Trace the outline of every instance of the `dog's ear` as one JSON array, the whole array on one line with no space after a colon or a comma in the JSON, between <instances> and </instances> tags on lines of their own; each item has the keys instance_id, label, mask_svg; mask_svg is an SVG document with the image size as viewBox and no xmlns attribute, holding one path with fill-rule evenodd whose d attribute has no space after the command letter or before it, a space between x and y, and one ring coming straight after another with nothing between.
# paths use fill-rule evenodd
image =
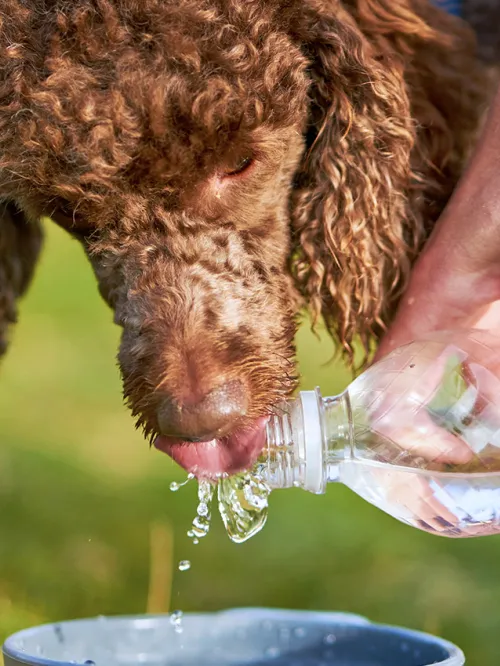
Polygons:
<instances>
[{"instance_id":1,"label":"dog's ear","mask_svg":"<svg viewBox=\"0 0 500 666\"><path fill-rule=\"evenodd\" d=\"M33 219L29 221L24 212L17 206L10 202L0 201L0 357L4 353L7 347L9 329L17 321L17 301L26 292L34 273L42 243L42 231L39 223Z\"/></svg>"},{"instance_id":2,"label":"dog's ear","mask_svg":"<svg viewBox=\"0 0 500 666\"><path fill-rule=\"evenodd\" d=\"M411 10L410 6L428 4L423 2L368 0L341 3L334 0L310 0L305 2L301 25L295 28L310 62L310 120L307 152L297 178L292 210L293 230L295 240L292 268L298 286L316 319L322 315L329 331L352 359L352 340L359 335L367 351L372 338L380 334L388 320L406 283L412 262L426 237L431 217L439 213L425 199L439 200L448 198L443 181L447 161L463 162L451 137L455 129L452 122L458 123L456 143L460 144L477 111L464 107L463 90L457 89L464 77L451 69L444 55L453 41L452 35L435 29ZM443 110L429 98L426 76L435 92L439 85L447 86L454 76L455 113L464 112L462 121L449 121L446 115L452 113L450 98L446 102L450 108ZM424 54L426 44L445 60L428 67L422 54L422 62L418 62L417 50ZM434 130L417 126L418 121L434 123ZM465 61L469 66L473 58L468 55Z\"/></svg>"}]
</instances>

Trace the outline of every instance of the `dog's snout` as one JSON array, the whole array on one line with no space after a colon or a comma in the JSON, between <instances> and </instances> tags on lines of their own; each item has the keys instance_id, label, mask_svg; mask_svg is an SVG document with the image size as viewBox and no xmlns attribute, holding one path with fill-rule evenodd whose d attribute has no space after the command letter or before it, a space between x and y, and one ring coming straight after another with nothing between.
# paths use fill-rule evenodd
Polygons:
<instances>
[{"instance_id":1,"label":"dog's snout","mask_svg":"<svg viewBox=\"0 0 500 666\"><path fill-rule=\"evenodd\" d=\"M164 396L158 409L157 416L160 430L163 435L189 441L205 441L226 435L242 417L246 416L248 405L248 399L247 392L242 382L234 380L221 384L201 397L190 397L180 401L169 395Z\"/></svg>"}]
</instances>

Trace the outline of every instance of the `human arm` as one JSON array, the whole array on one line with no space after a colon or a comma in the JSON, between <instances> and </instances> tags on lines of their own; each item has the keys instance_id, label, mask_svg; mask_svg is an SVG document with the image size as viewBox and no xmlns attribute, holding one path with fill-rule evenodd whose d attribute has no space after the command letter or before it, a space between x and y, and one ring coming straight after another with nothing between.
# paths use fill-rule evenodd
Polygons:
<instances>
[{"instance_id":1,"label":"human arm","mask_svg":"<svg viewBox=\"0 0 500 666\"><path fill-rule=\"evenodd\" d=\"M436 330L473 326L500 328L500 87L490 110L484 129L468 168L412 272L408 289L402 300L396 317L379 347L376 358L380 358L395 348Z\"/></svg>"}]
</instances>

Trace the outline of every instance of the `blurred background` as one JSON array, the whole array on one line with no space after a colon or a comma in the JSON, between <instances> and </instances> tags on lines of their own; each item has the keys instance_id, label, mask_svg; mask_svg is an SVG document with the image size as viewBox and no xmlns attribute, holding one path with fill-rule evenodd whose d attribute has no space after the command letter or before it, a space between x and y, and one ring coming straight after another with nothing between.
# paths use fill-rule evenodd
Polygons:
<instances>
[{"instance_id":1,"label":"blurred background","mask_svg":"<svg viewBox=\"0 0 500 666\"><path fill-rule=\"evenodd\" d=\"M0 640L16 630L42 622L103 614L162 612L170 610L203 611L250 605L357 612L379 622L391 623L435 633L461 645L471 666L493 666L498 663L500 618L500 537L455 541L425 534L398 523L341 487L331 487L326 496L317 497L300 490L278 491L271 496L269 522L261 533L244 545L231 544L216 514L209 536L195 547L185 535L196 510L196 483L191 483L176 493L169 492L169 483L186 477L167 457L147 447L122 403L120 381L115 359L119 333L98 294L91 271L78 244L50 224L44 256L32 289L22 304L20 321L0 373ZM350 376L340 364L327 364L332 355L332 345L304 329L297 340L304 389L320 385L325 395L344 389ZM183 573L176 571L179 559L191 559L192 569Z\"/></svg>"}]
</instances>

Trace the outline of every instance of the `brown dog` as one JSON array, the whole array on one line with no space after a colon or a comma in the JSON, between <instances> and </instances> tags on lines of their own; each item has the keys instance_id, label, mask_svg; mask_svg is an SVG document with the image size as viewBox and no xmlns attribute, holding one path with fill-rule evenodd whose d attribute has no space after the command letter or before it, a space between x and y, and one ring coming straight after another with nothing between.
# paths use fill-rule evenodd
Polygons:
<instances>
[{"instance_id":1,"label":"brown dog","mask_svg":"<svg viewBox=\"0 0 500 666\"><path fill-rule=\"evenodd\" d=\"M232 471L250 463L262 442L262 425L272 405L292 392L296 385L293 341L298 310L304 303L316 318L322 315L332 336L350 353L352 338L358 334L366 347L390 318L414 260L460 176L484 109L488 87L467 26L422 0L3 0L0 19L0 340L3 351L7 329L16 317L16 300L29 284L40 245L39 217L48 215L81 241L96 274L100 290L124 331L119 356L126 399L144 432L188 468L203 472Z\"/></svg>"}]
</instances>

